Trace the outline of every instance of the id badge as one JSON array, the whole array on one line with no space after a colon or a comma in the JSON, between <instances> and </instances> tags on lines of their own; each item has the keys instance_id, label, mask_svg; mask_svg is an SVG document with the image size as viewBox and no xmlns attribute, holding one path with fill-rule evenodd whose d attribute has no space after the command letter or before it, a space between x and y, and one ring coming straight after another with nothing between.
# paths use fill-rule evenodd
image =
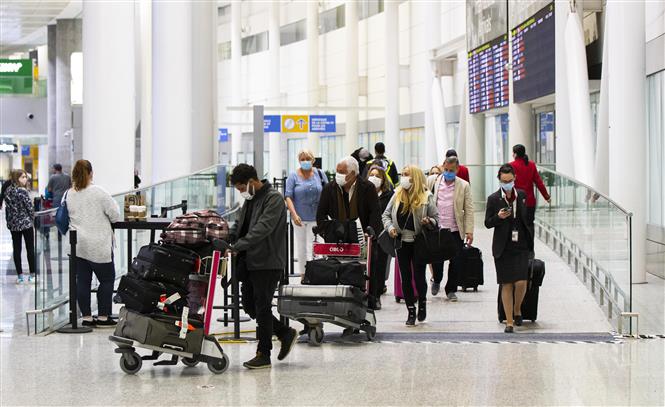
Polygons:
<instances>
[{"instance_id":1,"label":"id badge","mask_svg":"<svg viewBox=\"0 0 665 407\"><path fill-rule=\"evenodd\" d=\"M518 242L519 236L519 231L517 230L513 230L512 233L512 242Z\"/></svg>"}]
</instances>

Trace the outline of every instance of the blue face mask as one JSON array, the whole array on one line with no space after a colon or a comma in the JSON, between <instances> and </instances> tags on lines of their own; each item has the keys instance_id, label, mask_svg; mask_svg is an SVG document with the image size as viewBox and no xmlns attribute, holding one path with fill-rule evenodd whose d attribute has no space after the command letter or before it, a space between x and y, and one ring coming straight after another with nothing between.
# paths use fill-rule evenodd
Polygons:
<instances>
[{"instance_id":1,"label":"blue face mask","mask_svg":"<svg viewBox=\"0 0 665 407\"><path fill-rule=\"evenodd\" d=\"M455 180L456 176L456 175L454 172L450 171L444 171L443 176L445 181L446 181L450 182Z\"/></svg>"},{"instance_id":2,"label":"blue face mask","mask_svg":"<svg viewBox=\"0 0 665 407\"><path fill-rule=\"evenodd\" d=\"M307 171L311 170L312 168L312 162L310 161L301 161L300 164L301 169Z\"/></svg>"},{"instance_id":3,"label":"blue face mask","mask_svg":"<svg viewBox=\"0 0 665 407\"><path fill-rule=\"evenodd\" d=\"M501 188L505 191L511 191L514 187L514 181L512 181L508 183L501 183Z\"/></svg>"}]
</instances>

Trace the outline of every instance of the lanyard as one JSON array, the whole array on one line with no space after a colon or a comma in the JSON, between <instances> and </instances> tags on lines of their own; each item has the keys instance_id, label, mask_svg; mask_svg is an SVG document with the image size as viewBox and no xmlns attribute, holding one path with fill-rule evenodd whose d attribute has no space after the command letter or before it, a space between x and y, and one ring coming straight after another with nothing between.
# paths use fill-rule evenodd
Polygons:
<instances>
[{"instance_id":1,"label":"lanyard","mask_svg":"<svg viewBox=\"0 0 665 407\"><path fill-rule=\"evenodd\" d=\"M501 192L502 198L507 205L511 206L512 210L512 215L515 220L517 217L517 210L518 204L517 206L517 201L519 198L517 194L515 189L513 189L512 193L514 197L512 204L508 202L505 191L501 187Z\"/></svg>"}]
</instances>

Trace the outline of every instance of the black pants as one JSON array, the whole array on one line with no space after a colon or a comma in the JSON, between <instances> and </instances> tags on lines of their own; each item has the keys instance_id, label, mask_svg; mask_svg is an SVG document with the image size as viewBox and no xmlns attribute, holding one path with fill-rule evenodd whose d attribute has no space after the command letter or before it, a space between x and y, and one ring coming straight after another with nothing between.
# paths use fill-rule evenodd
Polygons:
<instances>
[{"instance_id":1,"label":"black pants","mask_svg":"<svg viewBox=\"0 0 665 407\"><path fill-rule=\"evenodd\" d=\"M110 316L112 313L112 301L115 278L115 270L113 260L109 263L95 263L82 258L76 257L77 294L80 311L83 316L91 316L91 308L90 304L92 275L96 276L99 282L99 286L97 291L98 313L99 316Z\"/></svg>"},{"instance_id":2,"label":"black pants","mask_svg":"<svg viewBox=\"0 0 665 407\"><path fill-rule=\"evenodd\" d=\"M18 275L22 275L22 243L21 239L25 240L30 275L31 274L35 274L35 269L34 232L33 228L29 228L22 231L11 231L13 250L13 258L16 271Z\"/></svg>"},{"instance_id":3,"label":"black pants","mask_svg":"<svg viewBox=\"0 0 665 407\"><path fill-rule=\"evenodd\" d=\"M270 357L272 346L272 337L274 333L280 340L289 332L289 328L282 324L280 320L275 317L272 312L272 303L273 297L283 271L281 270L248 270L245 281L242 284L242 296L243 308L248 315L257 322L257 333L258 343L257 350L264 356Z\"/></svg>"},{"instance_id":4,"label":"black pants","mask_svg":"<svg viewBox=\"0 0 665 407\"><path fill-rule=\"evenodd\" d=\"M459 232L453 232L452 235L457 248L457 256L449 261L448 274L448 278L445 287L445 293L447 294L456 292L459 284L459 277L463 271L460 268L460 257L464 242ZM433 278L435 283L441 283L443 276L444 262L432 264Z\"/></svg>"},{"instance_id":5,"label":"black pants","mask_svg":"<svg viewBox=\"0 0 665 407\"><path fill-rule=\"evenodd\" d=\"M411 281L411 267L413 267L413 273L417 290L419 294L418 300L421 302L426 302L427 285L425 275L426 264L420 262L414 258L414 242L402 242L402 247L397 250L397 258L400 270L401 282L404 298L407 306L414 306L416 300Z\"/></svg>"},{"instance_id":6,"label":"black pants","mask_svg":"<svg viewBox=\"0 0 665 407\"><path fill-rule=\"evenodd\" d=\"M375 299L380 297L382 295L385 284L385 271L390 258L377 244L372 247L373 256L370 265L370 293Z\"/></svg>"}]
</instances>

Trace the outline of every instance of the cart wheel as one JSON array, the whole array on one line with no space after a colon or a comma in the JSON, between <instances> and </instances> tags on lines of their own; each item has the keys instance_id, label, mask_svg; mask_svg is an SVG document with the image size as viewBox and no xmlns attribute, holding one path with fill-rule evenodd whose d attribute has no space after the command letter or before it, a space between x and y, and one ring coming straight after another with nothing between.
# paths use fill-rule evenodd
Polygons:
<instances>
[{"instance_id":1,"label":"cart wheel","mask_svg":"<svg viewBox=\"0 0 665 407\"><path fill-rule=\"evenodd\" d=\"M478 287L476 287L478 286L474 287L474 292L478 292Z\"/></svg>"},{"instance_id":2,"label":"cart wheel","mask_svg":"<svg viewBox=\"0 0 665 407\"><path fill-rule=\"evenodd\" d=\"M397 303L401 303L401 298L397 297L395 297L396 304Z\"/></svg>"},{"instance_id":3,"label":"cart wheel","mask_svg":"<svg viewBox=\"0 0 665 407\"><path fill-rule=\"evenodd\" d=\"M123 353L120 359L120 366L123 371L127 374L135 374L141 369L142 365L142 360L140 356L135 352L127 352Z\"/></svg>"},{"instance_id":4,"label":"cart wheel","mask_svg":"<svg viewBox=\"0 0 665 407\"><path fill-rule=\"evenodd\" d=\"M366 332L367 340L371 342L372 341L375 339L377 330L376 331L376 327L370 326L367 330Z\"/></svg>"},{"instance_id":5,"label":"cart wheel","mask_svg":"<svg viewBox=\"0 0 665 407\"><path fill-rule=\"evenodd\" d=\"M191 358L184 358L184 356L181 360L184 365L188 367L194 367L198 365L199 361L196 360Z\"/></svg>"},{"instance_id":6,"label":"cart wheel","mask_svg":"<svg viewBox=\"0 0 665 407\"><path fill-rule=\"evenodd\" d=\"M323 328L320 326L316 326L315 328L311 328L309 331L309 344L315 346L320 346L323 341L324 333Z\"/></svg>"},{"instance_id":7,"label":"cart wheel","mask_svg":"<svg viewBox=\"0 0 665 407\"><path fill-rule=\"evenodd\" d=\"M462 286L462 291L465 292L467 291L467 287L466 286Z\"/></svg>"},{"instance_id":8,"label":"cart wheel","mask_svg":"<svg viewBox=\"0 0 665 407\"><path fill-rule=\"evenodd\" d=\"M217 374L221 374L225 372L228 368L229 364L229 360L227 355L223 354L221 359L218 359L213 362L208 362L207 364L208 368L212 373Z\"/></svg>"}]
</instances>

